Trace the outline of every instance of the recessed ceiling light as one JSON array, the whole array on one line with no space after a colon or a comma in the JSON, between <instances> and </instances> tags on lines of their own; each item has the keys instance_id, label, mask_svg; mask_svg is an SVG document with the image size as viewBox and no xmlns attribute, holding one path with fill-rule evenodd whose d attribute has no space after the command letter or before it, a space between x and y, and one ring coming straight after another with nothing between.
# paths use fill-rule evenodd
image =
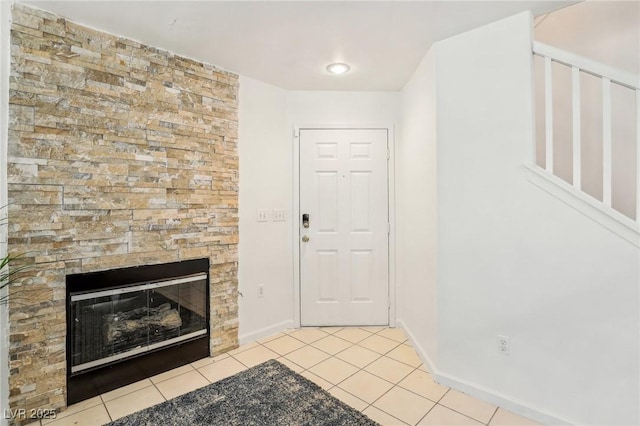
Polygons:
<instances>
[{"instance_id":1,"label":"recessed ceiling light","mask_svg":"<svg viewBox=\"0 0 640 426\"><path fill-rule=\"evenodd\" d=\"M326 69L329 73L336 74L336 75L343 74L349 71L350 70L350 66L344 63L332 63L327 66Z\"/></svg>"}]
</instances>

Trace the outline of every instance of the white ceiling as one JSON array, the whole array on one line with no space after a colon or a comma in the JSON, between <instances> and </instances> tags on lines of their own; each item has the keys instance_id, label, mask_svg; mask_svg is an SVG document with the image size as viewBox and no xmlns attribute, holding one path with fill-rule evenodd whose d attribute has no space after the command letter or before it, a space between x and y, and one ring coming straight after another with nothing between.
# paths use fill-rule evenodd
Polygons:
<instances>
[{"instance_id":1,"label":"white ceiling","mask_svg":"<svg viewBox=\"0 0 640 426\"><path fill-rule=\"evenodd\" d=\"M76 22L218 66L234 72L291 90L327 90L390 91L402 89L433 42L437 41L528 9L539 15L575 3L574 1L288 1L89 1L27 0L23 2L58 14ZM329 75L324 69L330 62L348 62L352 68L350 73L340 76Z\"/></svg>"}]
</instances>

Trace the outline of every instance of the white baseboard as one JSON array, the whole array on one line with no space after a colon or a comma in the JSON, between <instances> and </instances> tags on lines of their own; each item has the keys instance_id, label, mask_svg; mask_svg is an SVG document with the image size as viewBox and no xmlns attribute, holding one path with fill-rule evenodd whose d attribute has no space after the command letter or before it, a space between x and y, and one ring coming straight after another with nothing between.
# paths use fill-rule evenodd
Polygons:
<instances>
[{"instance_id":1,"label":"white baseboard","mask_svg":"<svg viewBox=\"0 0 640 426\"><path fill-rule=\"evenodd\" d=\"M546 425L574 425L579 423L567 420L551 414L510 397L485 388L479 385L439 371L434 376L437 383L454 389L507 410L531 419L539 423Z\"/></svg>"},{"instance_id":2,"label":"white baseboard","mask_svg":"<svg viewBox=\"0 0 640 426\"><path fill-rule=\"evenodd\" d=\"M396 319L396 326L404 331L412 345L422 360L427 370L434 376L436 371L435 365L431 358L423 347L412 332L407 326L402 319Z\"/></svg>"},{"instance_id":3,"label":"white baseboard","mask_svg":"<svg viewBox=\"0 0 640 426\"><path fill-rule=\"evenodd\" d=\"M257 340L280 332L288 328L294 328L294 324L293 320L288 320L279 323L268 326L252 332L239 335L239 344L241 345L252 342Z\"/></svg>"},{"instance_id":4,"label":"white baseboard","mask_svg":"<svg viewBox=\"0 0 640 426\"><path fill-rule=\"evenodd\" d=\"M426 368L432 375L435 382L459 391L481 400L488 402L512 412L529 418L545 425L573 425L579 423L567 420L532 406L526 403L496 392L474 383L465 380L438 370L429 355L416 339L410 328L401 320L397 320L396 323L399 328L402 328L414 348L424 363Z\"/></svg>"}]
</instances>

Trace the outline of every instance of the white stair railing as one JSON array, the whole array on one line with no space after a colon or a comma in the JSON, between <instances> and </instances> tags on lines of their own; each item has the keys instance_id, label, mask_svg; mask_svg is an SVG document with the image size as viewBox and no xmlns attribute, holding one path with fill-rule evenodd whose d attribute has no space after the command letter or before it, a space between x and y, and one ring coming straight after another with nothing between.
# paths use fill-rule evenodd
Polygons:
<instances>
[{"instance_id":1,"label":"white stair railing","mask_svg":"<svg viewBox=\"0 0 640 426\"><path fill-rule=\"evenodd\" d=\"M532 150L531 166L538 172L544 173L548 178L572 192L588 203L635 231L640 233L640 76L632 74L542 43L534 42L532 52L544 60L544 112L545 127L544 134L545 160L544 168L537 165L535 145ZM612 82L635 92L635 133L636 171L635 218L630 218L614 209L612 205L612 123L611 88ZM581 72L600 78L602 86L602 200L594 198L583 190L582 185L584 179L582 166L581 103ZM568 183L558 177L554 170L554 127L552 66L553 62L570 67L571 71L572 147L572 182Z\"/></svg>"}]
</instances>

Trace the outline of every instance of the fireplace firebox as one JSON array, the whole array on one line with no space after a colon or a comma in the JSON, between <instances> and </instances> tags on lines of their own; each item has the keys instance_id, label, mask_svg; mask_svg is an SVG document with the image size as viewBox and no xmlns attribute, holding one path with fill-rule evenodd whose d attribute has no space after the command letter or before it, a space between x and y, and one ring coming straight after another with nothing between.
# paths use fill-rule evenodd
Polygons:
<instances>
[{"instance_id":1,"label":"fireplace firebox","mask_svg":"<svg viewBox=\"0 0 640 426\"><path fill-rule=\"evenodd\" d=\"M83 400L205 357L209 355L209 259L199 259L187 261L120 269L67 276L67 405Z\"/></svg>"}]
</instances>

